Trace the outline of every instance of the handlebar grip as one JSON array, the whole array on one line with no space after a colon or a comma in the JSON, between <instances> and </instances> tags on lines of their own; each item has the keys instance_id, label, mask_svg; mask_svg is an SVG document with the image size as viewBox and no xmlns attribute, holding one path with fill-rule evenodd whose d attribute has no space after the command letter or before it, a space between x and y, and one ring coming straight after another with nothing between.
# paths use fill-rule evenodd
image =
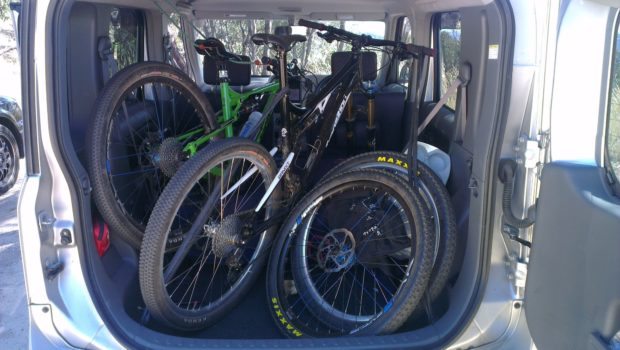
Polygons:
<instances>
[{"instance_id":1,"label":"handlebar grip","mask_svg":"<svg viewBox=\"0 0 620 350\"><path fill-rule=\"evenodd\" d=\"M303 19L299 19L298 24L298 25L303 26L314 29L318 30L323 31L327 29L327 26L321 23L310 21Z\"/></svg>"}]
</instances>

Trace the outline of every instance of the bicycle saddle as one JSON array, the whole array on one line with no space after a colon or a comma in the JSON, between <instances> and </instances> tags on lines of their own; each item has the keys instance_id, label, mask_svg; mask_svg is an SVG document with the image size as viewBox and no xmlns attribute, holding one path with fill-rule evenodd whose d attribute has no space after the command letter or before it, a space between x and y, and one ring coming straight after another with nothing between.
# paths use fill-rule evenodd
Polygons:
<instances>
[{"instance_id":1,"label":"bicycle saddle","mask_svg":"<svg viewBox=\"0 0 620 350\"><path fill-rule=\"evenodd\" d=\"M278 35L262 33L252 35L252 41L257 45L265 45L269 44L275 46L276 49L287 52L291 50L294 45L299 42L305 42L307 37L300 35Z\"/></svg>"},{"instance_id":2,"label":"bicycle saddle","mask_svg":"<svg viewBox=\"0 0 620 350\"><path fill-rule=\"evenodd\" d=\"M224 44L220 40L216 38L211 37L206 39L198 39L194 42L194 46L196 50L199 54L204 55L211 57L215 59L239 61L243 61L242 57L238 55L226 51Z\"/></svg>"}]
</instances>

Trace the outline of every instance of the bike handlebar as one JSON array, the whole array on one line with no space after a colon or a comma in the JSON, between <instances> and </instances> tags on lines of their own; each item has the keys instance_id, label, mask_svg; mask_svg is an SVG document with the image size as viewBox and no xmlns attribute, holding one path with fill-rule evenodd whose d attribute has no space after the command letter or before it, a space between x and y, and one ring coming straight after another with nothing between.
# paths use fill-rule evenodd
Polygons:
<instances>
[{"instance_id":1,"label":"bike handlebar","mask_svg":"<svg viewBox=\"0 0 620 350\"><path fill-rule=\"evenodd\" d=\"M435 55L435 49L430 48L423 46L411 44L406 44L406 48L407 52L414 54L421 55L429 56L430 57L434 57Z\"/></svg>"},{"instance_id":2,"label":"bike handlebar","mask_svg":"<svg viewBox=\"0 0 620 350\"><path fill-rule=\"evenodd\" d=\"M307 20L303 19L299 19L298 24L298 25L303 26L314 29L318 30L323 31L327 30L328 26L325 25L320 23Z\"/></svg>"},{"instance_id":3,"label":"bike handlebar","mask_svg":"<svg viewBox=\"0 0 620 350\"><path fill-rule=\"evenodd\" d=\"M410 56L417 58L420 56L426 56L433 57L435 53L435 50L426 47L410 44L405 44L401 42L391 40L379 39L375 39L367 35L361 35L352 33L336 27L330 26L324 24L303 19L299 19L298 24L310 28L325 32L327 33L317 33L320 37L329 42L336 40L355 41L361 46L391 46L398 50L403 57Z\"/></svg>"},{"instance_id":4,"label":"bike handlebar","mask_svg":"<svg viewBox=\"0 0 620 350\"><path fill-rule=\"evenodd\" d=\"M396 47L401 46L402 43L395 41L390 40L380 39L369 38L366 42L367 45L372 46L391 46Z\"/></svg>"},{"instance_id":5,"label":"bike handlebar","mask_svg":"<svg viewBox=\"0 0 620 350\"><path fill-rule=\"evenodd\" d=\"M365 37L371 38L368 36L360 35L349 32L342 29L316 22L300 19L298 22L299 25L314 29L321 31L324 31L328 33L321 36L323 38L328 41L332 40L345 40L354 41L362 39Z\"/></svg>"}]
</instances>

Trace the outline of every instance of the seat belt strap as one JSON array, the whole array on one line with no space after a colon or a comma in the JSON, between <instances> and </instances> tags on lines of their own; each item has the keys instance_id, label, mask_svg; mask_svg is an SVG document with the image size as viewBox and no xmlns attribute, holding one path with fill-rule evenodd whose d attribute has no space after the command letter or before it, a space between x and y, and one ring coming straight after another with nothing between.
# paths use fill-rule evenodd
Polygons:
<instances>
[{"instance_id":1,"label":"seat belt strap","mask_svg":"<svg viewBox=\"0 0 620 350\"><path fill-rule=\"evenodd\" d=\"M457 119L456 123L454 137L453 135L455 141L462 141L464 136L466 120L467 102L467 90L464 85L461 89L461 94L457 97L459 101L458 104L458 110L454 112L456 112L457 116L462 116Z\"/></svg>"},{"instance_id":2,"label":"seat belt strap","mask_svg":"<svg viewBox=\"0 0 620 350\"><path fill-rule=\"evenodd\" d=\"M432 109L423 122L418 128L418 134L421 134L424 130L436 116L441 108L445 105L450 98L455 95L461 85L462 87L462 81L458 77L451 85L446 92Z\"/></svg>"},{"instance_id":3,"label":"seat belt strap","mask_svg":"<svg viewBox=\"0 0 620 350\"><path fill-rule=\"evenodd\" d=\"M460 100L457 112L462 116L461 119L465 120L467 109L467 86L471 78L471 66L466 63L460 66L460 74L433 108L424 121L418 128L418 134L421 134L424 130L436 116L441 108L445 105L450 98L457 94L460 87L461 93Z\"/></svg>"}]
</instances>

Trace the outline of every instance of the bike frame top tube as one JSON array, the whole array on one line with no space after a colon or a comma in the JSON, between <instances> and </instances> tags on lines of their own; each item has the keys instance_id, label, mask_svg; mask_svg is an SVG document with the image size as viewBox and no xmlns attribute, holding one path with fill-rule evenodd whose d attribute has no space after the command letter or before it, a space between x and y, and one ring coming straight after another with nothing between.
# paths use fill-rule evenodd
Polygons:
<instances>
[{"instance_id":1,"label":"bike frame top tube","mask_svg":"<svg viewBox=\"0 0 620 350\"><path fill-rule=\"evenodd\" d=\"M350 61L332 77L328 78L329 80L325 86L309 104L310 108L296 121L293 132L294 136L292 139L297 141L292 148L297 156L304 145L298 140L303 140L301 136L305 133L306 127L315 123L322 119L322 121L319 133L311 145L312 151L305 164L301 183L305 183L307 178L314 168L315 163L321 156L324 150L328 145L337 124L344 111L346 103L350 97L350 95L360 82L360 50L354 48Z\"/></svg>"},{"instance_id":2,"label":"bike frame top tube","mask_svg":"<svg viewBox=\"0 0 620 350\"><path fill-rule=\"evenodd\" d=\"M220 94L222 106L221 120L219 120L220 124L227 124L228 121L237 119L241 107L244 102L252 96L267 93L271 94L277 92L280 88L279 82L272 82L260 87L244 92L237 92L232 89L228 81L224 81L220 83ZM225 129L225 135L227 138L235 136L232 124L228 124Z\"/></svg>"},{"instance_id":3,"label":"bike frame top tube","mask_svg":"<svg viewBox=\"0 0 620 350\"><path fill-rule=\"evenodd\" d=\"M183 151L193 155L198 151L199 147L224 132L226 137L234 137L234 131L233 124L238 118L238 114L244 101L256 95L269 94L268 103L273 99L273 95L281 90L279 82L275 81L260 87L241 93L235 91L230 87L228 82L224 82L220 83L222 109L219 113L218 124L221 126L205 135L202 128L194 130L178 137L179 141L183 142L198 136L198 137L185 145ZM261 128L261 133L256 137L260 138L263 128Z\"/></svg>"},{"instance_id":4,"label":"bike frame top tube","mask_svg":"<svg viewBox=\"0 0 620 350\"><path fill-rule=\"evenodd\" d=\"M338 87L346 83L347 86L355 82L359 75L359 54L357 55L353 54L351 59L348 64L344 65L344 67L334 75L326 79L329 79L327 83L307 105L314 107L311 109L307 109L303 115L299 119L299 124L302 124L306 118L310 117L316 110L320 103ZM355 86L350 86L352 90Z\"/></svg>"}]
</instances>

